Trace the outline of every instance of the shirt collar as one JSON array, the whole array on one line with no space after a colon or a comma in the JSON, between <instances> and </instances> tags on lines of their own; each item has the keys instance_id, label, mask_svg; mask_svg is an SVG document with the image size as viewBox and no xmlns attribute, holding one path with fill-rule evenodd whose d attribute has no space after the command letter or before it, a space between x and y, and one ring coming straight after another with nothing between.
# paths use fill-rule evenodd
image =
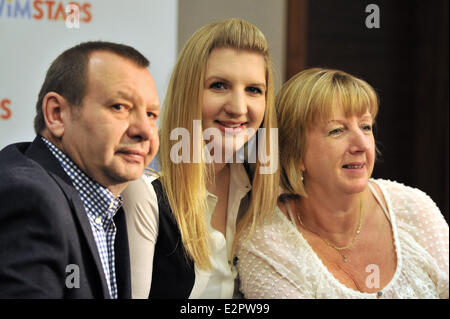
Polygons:
<instances>
[{"instance_id":1,"label":"shirt collar","mask_svg":"<svg viewBox=\"0 0 450 319\"><path fill-rule=\"evenodd\" d=\"M238 212L230 208L230 203L240 202L252 188L248 175L242 163L230 163L230 182L229 189L233 191L229 195L229 205L228 210L232 212L232 214L228 214L228 220L236 220ZM208 204L207 217L208 222L209 222L218 200L218 197L214 194L206 190L207 200Z\"/></svg>"},{"instance_id":2,"label":"shirt collar","mask_svg":"<svg viewBox=\"0 0 450 319\"><path fill-rule=\"evenodd\" d=\"M111 220L114 215L121 206L122 204L122 199L120 195L116 198L114 196L112 192L92 179L87 175L62 151L48 140L43 137L41 137L44 142L63 168L66 173L70 178L75 188L78 192L81 198L88 216L95 224L100 225L107 221Z\"/></svg>"},{"instance_id":3,"label":"shirt collar","mask_svg":"<svg viewBox=\"0 0 450 319\"><path fill-rule=\"evenodd\" d=\"M230 167L230 189L234 190L238 190L239 196L241 199L252 189L251 183L248 175L242 163L229 163ZM207 197L212 199L217 200L217 196L207 190L206 191Z\"/></svg>"}]
</instances>

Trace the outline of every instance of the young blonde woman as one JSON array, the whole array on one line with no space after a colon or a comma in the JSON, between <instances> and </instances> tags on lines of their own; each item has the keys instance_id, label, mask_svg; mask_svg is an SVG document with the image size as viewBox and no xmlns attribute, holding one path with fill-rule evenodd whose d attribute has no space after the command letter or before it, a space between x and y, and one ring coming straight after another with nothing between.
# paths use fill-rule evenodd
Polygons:
<instances>
[{"instance_id":1,"label":"young blonde woman","mask_svg":"<svg viewBox=\"0 0 450 319\"><path fill-rule=\"evenodd\" d=\"M341 71L315 68L301 72L284 84L276 98L280 141L280 155L281 179L285 194L281 196L273 217L255 231L253 236L242 235L237 248L239 273L244 295L249 298L449 298L449 227L435 203L422 191L391 181L371 178L375 161L376 149L372 128L378 111L378 101L375 91L367 82Z\"/></svg>"},{"instance_id":2,"label":"young blonde woman","mask_svg":"<svg viewBox=\"0 0 450 319\"><path fill-rule=\"evenodd\" d=\"M180 55L174 68L164 105L160 135L161 144L159 156L161 172L158 176L145 176L128 187L123 194L127 219L130 246L133 298L232 298L235 291L236 270L234 266L232 251L236 232L237 221L241 220L243 225L248 225L274 210L278 191L278 154L275 143L271 146L270 128L276 128L276 117L273 104L274 94L270 55L265 37L257 27L243 20L230 19L203 26L188 40ZM265 156L254 156L254 164L250 161L242 163L237 153L244 148ZM257 149L253 150L248 145L257 145Z\"/></svg>"}]
</instances>

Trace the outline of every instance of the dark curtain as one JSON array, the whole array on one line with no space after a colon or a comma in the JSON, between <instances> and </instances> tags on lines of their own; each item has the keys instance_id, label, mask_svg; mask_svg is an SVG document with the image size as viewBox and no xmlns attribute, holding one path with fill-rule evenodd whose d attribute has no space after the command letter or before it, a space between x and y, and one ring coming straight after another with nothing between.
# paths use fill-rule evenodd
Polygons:
<instances>
[{"instance_id":1,"label":"dark curtain","mask_svg":"<svg viewBox=\"0 0 450 319\"><path fill-rule=\"evenodd\" d=\"M441 1L414 1L414 7L412 25L414 36L410 43L412 54L411 66L413 70L411 82L411 89L413 93L411 101L414 112L414 121L415 131L413 147L414 151L412 171L410 183L426 191L436 202L448 221L449 213L449 41L449 26L448 22L449 8L447 0Z\"/></svg>"}]
</instances>

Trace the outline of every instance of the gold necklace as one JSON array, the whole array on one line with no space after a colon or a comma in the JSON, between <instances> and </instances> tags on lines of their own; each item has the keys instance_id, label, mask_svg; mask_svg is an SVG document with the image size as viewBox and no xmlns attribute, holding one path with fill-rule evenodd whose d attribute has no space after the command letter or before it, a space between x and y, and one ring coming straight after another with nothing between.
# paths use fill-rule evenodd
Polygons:
<instances>
[{"instance_id":1,"label":"gold necklace","mask_svg":"<svg viewBox=\"0 0 450 319\"><path fill-rule=\"evenodd\" d=\"M296 214L298 220L301 226L315 234L321 239L330 247L334 249L342 256L345 263L349 261L348 257L341 252L342 250L351 249L353 246L360 232L362 227L363 221L362 199L360 199L359 221L358 224L356 231L350 243L345 246L341 247L339 247L327 240L317 233L310 230L305 227L303 223L299 213Z\"/></svg>"}]
</instances>

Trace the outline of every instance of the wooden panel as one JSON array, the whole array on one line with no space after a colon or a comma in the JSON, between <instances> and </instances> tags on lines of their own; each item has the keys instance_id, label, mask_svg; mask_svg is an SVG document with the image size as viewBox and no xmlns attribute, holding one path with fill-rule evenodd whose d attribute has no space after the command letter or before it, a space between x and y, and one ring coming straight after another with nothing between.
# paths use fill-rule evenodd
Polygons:
<instances>
[{"instance_id":1,"label":"wooden panel","mask_svg":"<svg viewBox=\"0 0 450 319\"><path fill-rule=\"evenodd\" d=\"M287 9L287 17L288 22L287 33L286 67L286 80L302 70L304 70L306 66L306 58L307 16L308 0L288 0Z\"/></svg>"}]
</instances>

